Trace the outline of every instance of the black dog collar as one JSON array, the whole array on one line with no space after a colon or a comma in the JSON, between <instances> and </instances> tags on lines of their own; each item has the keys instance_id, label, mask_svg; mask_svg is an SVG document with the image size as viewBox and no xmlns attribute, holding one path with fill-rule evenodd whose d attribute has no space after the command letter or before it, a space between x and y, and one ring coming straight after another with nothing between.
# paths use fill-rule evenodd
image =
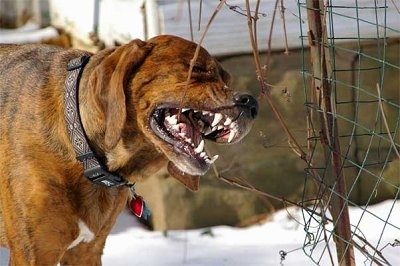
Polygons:
<instances>
[{"instance_id":1,"label":"black dog collar","mask_svg":"<svg viewBox=\"0 0 400 266\"><path fill-rule=\"evenodd\" d=\"M109 172L105 166L101 164L89 146L80 118L78 104L78 94L79 82L83 68L90 59L90 55L86 55L74 59L69 62L67 67L68 73L65 83L64 100L64 108L65 106L64 114L70 140L73 145L76 154L76 158L83 163L84 169L84 174L91 182L108 187L115 187L123 185L129 185L125 179L114 173Z\"/></svg>"}]
</instances>

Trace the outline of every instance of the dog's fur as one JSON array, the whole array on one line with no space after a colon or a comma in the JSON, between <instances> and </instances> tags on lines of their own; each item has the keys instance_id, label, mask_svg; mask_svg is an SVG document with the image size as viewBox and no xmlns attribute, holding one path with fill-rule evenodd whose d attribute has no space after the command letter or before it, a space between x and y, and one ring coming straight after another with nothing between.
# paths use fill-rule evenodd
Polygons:
<instances>
[{"instance_id":1,"label":"dog's fur","mask_svg":"<svg viewBox=\"0 0 400 266\"><path fill-rule=\"evenodd\" d=\"M129 191L127 187L108 188L93 184L83 175L83 166L76 158L66 130L63 97L67 63L72 59L84 55L84 51L70 50L43 45L0 45L0 245L10 249L10 265L55 265L59 262L70 265L100 265L102 252L106 238L126 201ZM156 135L149 124L149 120L156 107L167 104L201 110L220 110L237 118L238 130L235 142L248 132L251 121L257 109L246 105L246 101L240 101L229 87L229 76L207 52L201 48L189 83L186 82L190 63L196 48L194 43L172 36L159 36L146 42L135 40L128 44L117 48L107 49L92 55L82 74L79 89L79 109L83 126L90 145L100 160L105 163L110 171L116 172L132 183L149 176L169 161L171 173L190 188L197 189L191 182L208 169L194 167L183 154L172 145ZM226 137L214 139L219 142L226 142Z\"/></svg>"}]
</instances>

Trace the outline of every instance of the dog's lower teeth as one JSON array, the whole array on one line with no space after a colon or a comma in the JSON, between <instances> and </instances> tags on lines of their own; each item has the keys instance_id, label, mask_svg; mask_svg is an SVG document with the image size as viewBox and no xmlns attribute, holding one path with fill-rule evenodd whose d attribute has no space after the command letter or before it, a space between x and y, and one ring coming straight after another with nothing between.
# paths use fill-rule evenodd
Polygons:
<instances>
[{"instance_id":1,"label":"dog's lower teeth","mask_svg":"<svg viewBox=\"0 0 400 266\"><path fill-rule=\"evenodd\" d=\"M213 164L219 157L219 155L217 155L213 156L210 160L210 158L206 158L205 161L209 164Z\"/></svg>"},{"instance_id":2,"label":"dog's lower teeth","mask_svg":"<svg viewBox=\"0 0 400 266\"><path fill-rule=\"evenodd\" d=\"M229 144L233 139L235 135L235 130L231 130L229 134L228 141Z\"/></svg>"},{"instance_id":3,"label":"dog's lower teeth","mask_svg":"<svg viewBox=\"0 0 400 266\"><path fill-rule=\"evenodd\" d=\"M200 153L204 150L204 140L201 140L201 141L198 146L194 151L199 154Z\"/></svg>"}]
</instances>

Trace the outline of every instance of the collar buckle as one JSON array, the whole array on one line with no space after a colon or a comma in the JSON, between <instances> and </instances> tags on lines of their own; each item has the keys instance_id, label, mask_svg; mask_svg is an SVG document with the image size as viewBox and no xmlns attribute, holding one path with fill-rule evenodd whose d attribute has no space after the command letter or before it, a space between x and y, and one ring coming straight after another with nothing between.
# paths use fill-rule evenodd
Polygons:
<instances>
[{"instance_id":1,"label":"collar buckle","mask_svg":"<svg viewBox=\"0 0 400 266\"><path fill-rule=\"evenodd\" d=\"M84 174L91 182L102 185L108 187L114 187L124 185L128 184L126 180L120 176L112 173L106 170L105 167L100 164L99 164L89 168L85 169Z\"/></svg>"}]
</instances>

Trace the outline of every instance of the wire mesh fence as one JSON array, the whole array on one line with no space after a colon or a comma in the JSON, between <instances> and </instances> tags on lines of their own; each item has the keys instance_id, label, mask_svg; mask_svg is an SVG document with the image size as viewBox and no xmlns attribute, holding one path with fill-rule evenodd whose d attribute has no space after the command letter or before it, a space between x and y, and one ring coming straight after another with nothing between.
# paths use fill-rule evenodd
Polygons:
<instances>
[{"instance_id":1,"label":"wire mesh fence","mask_svg":"<svg viewBox=\"0 0 400 266\"><path fill-rule=\"evenodd\" d=\"M303 41L303 74L305 105L307 109L308 139L308 167L305 171L305 181L313 183L315 190L311 195L304 192L303 203L308 206L304 220L306 235L304 251L317 265L323 256L330 256L332 264L347 265L355 265L354 248L365 257L365 265L391 265L384 255L384 249L390 246L399 245L400 223L391 219L392 213L400 210L399 203L395 201L387 208L387 212L378 214L370 211L370 205L375 202L383 189L391 190L395 198L399 198L400 190L400 153L400 68L399 45L400 27L392 27L387 24L389 8L398 8L393 1L298 1L300 20L308 21L306 25L301 24L301 37ZM376 223L375 229L380 231L380 239L365 239L363 232L363 221L368 216L372 216ZM358 219L349 221L348 206L358 206L360 213ZM383 234L393 235L391 243L382 241ZM371 190L363 191L365 182L372 183ZM323 245L322 252L314 252L316 245ZM369 27L373 35L363 35L363 31ZM361 194L363 206L357 204ZM397 11L397 20L400 24L400 16ZM336 249L332 249L331 242L335 243Z\"/></svg>"}]
</instances>

